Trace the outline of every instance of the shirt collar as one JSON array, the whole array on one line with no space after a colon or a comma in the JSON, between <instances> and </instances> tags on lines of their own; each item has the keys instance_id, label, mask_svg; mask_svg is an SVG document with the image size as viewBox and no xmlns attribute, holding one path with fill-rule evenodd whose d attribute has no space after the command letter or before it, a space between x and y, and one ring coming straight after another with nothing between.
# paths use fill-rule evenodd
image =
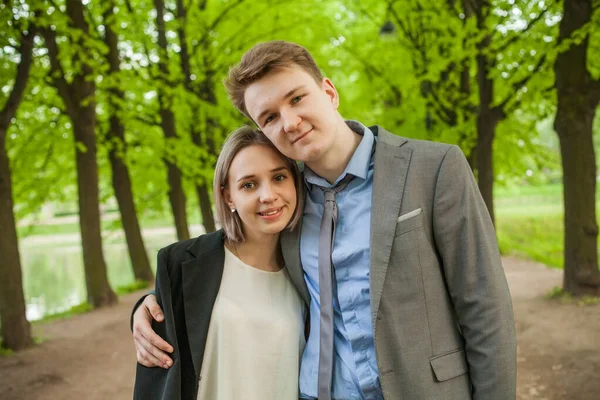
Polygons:
<instances>
[{"instance_id":1,"label":"shirt collar","mask_svg":"<svg viewBox=\"0 0 600 400\"><path fill-rule=\"evenodd\" d=\"M352 156L343 173L341 174L333 185L329 184L326 180L318 175L305 165L304 174L305 181L309 184L314 184L325 187L331 187L338 183L347 173L362 179L366 179L373 151L374 141L374 136L371 130L358 121L350 120L346 121L347 126L362 137L361 141Z\"/></svg>"}]
</instances>

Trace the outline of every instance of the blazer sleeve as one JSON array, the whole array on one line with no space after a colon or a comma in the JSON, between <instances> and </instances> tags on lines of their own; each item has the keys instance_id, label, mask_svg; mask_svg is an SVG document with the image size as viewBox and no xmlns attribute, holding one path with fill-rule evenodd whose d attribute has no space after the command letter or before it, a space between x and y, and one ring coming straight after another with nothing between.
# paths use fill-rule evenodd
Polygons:
<instances>
[{"instance_id":1,"label":"blazer sleeve","mask_svg":"<svg viewBox=\"0 0 600 400\"><path fill-rule=\"evenodd\" d=\"M439 170L434 198L433 219L434 238L441 258L449 292L465 342L465 351L468 364L474 400L501 400L514 399L516 395L516 336L512 303L497 244L496 234L489 214L464 155L458 147L452 146L445 154Z\"/></svg>"},{"instance_id":2,"label":"blazer sleeve","mask_svg":"<svg viewBox=\"0 0 600 400\"><path fill-rule=\"evenodd\" d=\"M160 249L158 256L155 293L159 304L163 310L165 318L163 322L153 321L152 326L155 332L172 345L174 349L172 356L173 364L171 368L165 369L158 367L149 368L137 363L133 400L164 400L181 399L181 359L179 351L175 326L175 313L173 305L172 287L170 274L169 261L170 247Z\"/></svg>"}]
</instances>

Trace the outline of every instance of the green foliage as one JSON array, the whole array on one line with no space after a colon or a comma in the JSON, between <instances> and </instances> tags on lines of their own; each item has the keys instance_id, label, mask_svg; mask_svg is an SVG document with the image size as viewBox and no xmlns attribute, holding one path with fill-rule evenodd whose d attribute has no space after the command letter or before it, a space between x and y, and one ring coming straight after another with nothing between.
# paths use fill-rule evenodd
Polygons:
<instances>
[{"instance_id":1,"label":"green foliage","mask_svg":"<svg viewBox=\"0 0 600 400\"><path fill-rule=\"evenodd\" d=\"M150 283L146 281L141 280L137 280L132 283L128 285L125 285L117 287L116 292L119 296L120 296L144 289L148 288L150 285Z\"/></svg>"},{"instance_id":2,"label":"green foliage","mask_svg":"<svg viewBox=\"0 0 600 400\"><path fill-rule=\"evenodd\" d=\"M563 290L565 289L558 287L554 287L545 295L546 299L558 301L562 304L575 304L581 307L586 306L592 306L600 304L600 297L588 296L578 297L574 297L568 293Z\"/></svg>"},{"instance_id":3,"label":"green foliage","mask_svg":"<svg viewBox=\"0 0 600 400\"><path fill-rule=\"evenodd\" d=\"M6 357L10 356L14 354L14 351L6 348L5 347L3 344L2 338L0 336L0 357Z\"/></svg>"},{"instance_id":4,"label":"green foliage","mask_svg":"<svg viewBox=\"0 0 600 400\"><path fill-rule=\"evenodd\" d=\"M523 210L523 215L510 217L499 215L497 222L497 233L500 250L503 255L513 255L534 260L545 264L552 267L559 268L563 268L563 226L562 215L551 215L530 217L526 217L527 211ZM533 211L530 207L529 212Z\"/></svg>"},{"instance_id":5,"label":"green foliage","mask_svg":"<svg viewBox=\"0 0 600 400\"><path fill-rule=\"evenodd\" d=\"M558 183L543 185L512 185L511 187L497 188L495 195L497 214L496 228L500 250L503 255L513 255L534 260L555 268L563 268L564 234L562 185ZM597 209L600 209L600 187L597 187Z\"/></svg>"},{"instance_id":6,"label":"green foliage","mask_svg":"<svg viewBox=\"0 0 600 400\"><path fill-rule=\"evenodd\" d=\"M91 29L88 35L69 26L64 0L50 3L27 0L17 2L31 19L33 9L39 9L38 22L56 32L64 74L70 81L81 67L71 57L78 53L90 66L96 88L98 153L101 199L105 203L113 197L108 152L115 148L130 168L136 205L140 216L163 218L168 215L166 168L162 160L173 162L183 170L187 196L193 199L194 183L211 182L216 155L227 133L248 121L232 107L221 83L231 65L237 62L244 51L260 40L283 39L299 42L311 51L325 74L332 79L340 94L342 115L369 124L379 123L399 135L459 144L468 155L474 145L475 131L474 111L478 103L475 67L476 44L487 33L495 39L485 55L497 59L491 75L496 81L496 102L514 95L507 107L516 107L499 127L495 148L495 171L500 183L543 182L558 169L557 149L546 146L539 124L554 113L553 80L550 57L528 84L515 92L512 84L523 79L553 45L560 9L556 3L498 1L482 28L463 10L461 4L438 0L428 3L415 0L393 3L332 1L324 2L257 1L184 1L186 17L179 17L176 0L165 1L166 53L158 48L154 4L149 0L120 0L85 3L86 17ZM43 40L38 35L30 87L6 139L12 166L17 218L35 219L44 203L69 204L71 209L77 209L72 127L60 97L50 81L48 53ZM159 92L163 93L175 115L178 138L165 139L160 124ZM120 72L109 74L105 42L106 23L119 38ZM110 114L117 114L125 125L125 141L108 137ZM1 76L13 77L16 59L8 46L0 59ZM0 36L0 42L16 44L17 30L7 29ZM460 87L460 72L466 68L470 91L463 93ZM183 69L182 58L185 44L189 57L189 76ZM168 74L159 71L159 59L167 60ZM388 21L393 29L387 34L381 30ZM106 21L105 14L112 3L114 12ZM1 82L3 88L10 84L10 80ZM7 12L1 15L9 23ZM590 62L596 66L595 55Z\"/></svg>"},{"instance_id":7,"label":"green foliage","mask_svg":"<svg viewBox=\"0 0 600 400\"><path fill-rule=\"evenodd\" d=\"M71 27L66 12L66 1L16 0L0 3L0 65L0 104L4 104L14 79L20 30L34 22L56 33L64 76L70 83L83 66L72 58L77 53L90 67L89 78L96 83L97 138L101 201L104 207L115 208L109 154L114 149L129 167L137 210L143 228L172 225L165 160L174 163L183 171L184 186L194 221L199 221L194 184L212 181L214 161L227 134L242 124L253 124L232 107L222 84L230 66L238 62L243 52L259 41L282 39L298 42L310 50L325 75L332 79L340 95L342 116L370 124L380 124L398 135L458 144L470 156L476 139L476 113L479 105L477 55L484 57L491 64L489 76L494 82L492 106L502 105L506 117L497 127L494 148L494 170L501 187L496 193L498 234L502 253L529 257L556 267L562 267L562 195L557 185L562 179L559 148L552 122L556 107L553 64L557 53L590 33L588 65L594 77L600 76L600 12L568 42L556 43L562 2L530 0L500 0L492 2L459 2L443 0L294 2L287 0L184 0L186 16L179 15L177 0L165 0L166 52L159 49L156 28L156 12L153 0L85 1L85 15L91 29L87 35ZM30 226L42 217L42 206L51 202L59 212L77 213L77 193L72 124L52 79L48 51L41 34L35 40L34 61L26 94L7 135L6 144L10 159L17 220ZM108 26L117 34L120 71L109 74L108 49L104 41ZM77 224L20 228L19 236L79 232ZM177 137L165 139L161 125L161 102L174 112ZM108 135L111 114L119 116L125 128L124 141ZM481 22L464 4L489 4L481 10L486 15ZM600 147L600 117L594 123L596 149ZM105 232L120 229L119 220L102 224ZM189 57L189 71L185 70L182 60L186 47ZM165 60L167 72L160 71L160 60ZM106 17L110 7L115 13ZM489 36L489 46L482 41Z\"/></svg>"},{"instance_id":8,"label":"green foliage","mask_svg":"<svg viewBox=\"0 0 600 400\"><path fill-rule=\"evenodd\" d=\"M76 315L85 313L89 312L93 310L92 306L86 302L73 306L68 310L66 311L48 315L40 320L33 322L36 324L48 322L66 318Z\"/></svg>"},{"instance_id":9,"label":"green foliage","mask_svg":"<svg viewBox=\"0 0 600 400\"><path fill-rule=\"evenodd\" d=\"M559 299L569 294L565 293L563 288L554 286L545 296L548 299Z\"/></svg>"}]
</instances>

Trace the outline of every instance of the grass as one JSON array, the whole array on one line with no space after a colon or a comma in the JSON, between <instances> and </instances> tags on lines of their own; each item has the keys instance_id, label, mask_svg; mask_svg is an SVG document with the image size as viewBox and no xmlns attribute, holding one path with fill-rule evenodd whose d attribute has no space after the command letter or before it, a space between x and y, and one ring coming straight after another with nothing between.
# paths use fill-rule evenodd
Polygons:
<instances>
[{"instance_id":1,"label":"grass","mask_svg":"<svg viewBox=\"0 0 600 400\"><path fill-rule=\"evenodd\" d=\"M150 282L142 280L136 280L136 281L128 285L124 285L120 286L115 290L116 294L120 296L134 292L139 290L148 288L150 286Z\"/></svg>"},{"instance_id":2,"label":"grass","mask_svg":"<svg viewBox=\"0 0 600 400\"><path fill-rule=\"evenodd\" d=\"M550 300L556 300L563 304L576 304L581 307L586 306L590 306L600 304L600 297L586 296L575 298L568 293L564 292L563 288L558 287L554 287L544 296Z\"/></svg>"},{"instance_id":3,"label":"grass","mask_svg":"<svg viewBox=\"0 0 600 400\"><path fill-rule=\"evenodd\" d=\"M78 222L76 223L55 224L49 225L37 224L26 226L22 226L18 227L18 233L20 238L37 235L52 235L59 234L80 233L80 227ZM168 215L154 215L141 217L140 224L142 229L156 228L173 226L173 219ZM121 230L121 224L119 220L101 220L101 227L103 232ZM188 223L192 224L201 223L200 211L194 209L188 212Z\"/></svg>"},{"instance_id":4,"label":"grass","mask_svg":"<svg viewBox=\"0 0 600 400\"><path fill-rule=\"evenodd\" d=\"M531 259L555 268L563 268L563 226L562 215L522 216L503 216L499 215L496 219L498 241L501 254L506 255L512 255L523 258ZM524 215L531 215L531 213L524 213Z\"/></svg>"},{"instance_id":5,"label":"grass","mask_svg":"<svg viewBox=\"0 0 600 400\"><path fill-rule=\"evenodd\" d=\"M59 234L80 233L80 228L79 223L67 223L69 224L43 225L33 225L21 227L18 228L19 237L22 237L38 235L52 235ZM172 221L166 218L155 218L144 220L140 223L143 228L148 228L163 227L172 225ZM102 220L101 225L103 231L110 231L120 229L120 223L114 220L110 221Z\"/></svg>"},{"instance_id":6,"label":"grass","mask_svg":"<svg viewBox=\"0 0 600 400\"><path fill-rule=\"evenodd\" d=\"M43 318L39 320L33 321L34 324L39 324L66 318L76 315L86 313L93 310L93 307L89 303L85 302L80 304L73 306L68 310L44 316Z\"/></svg>"},{"instance_id":7,"label":"grass","mask_svg":"<svg viewBox=\"0 0 600 400\"><path fill-rule=\"evenodd\" d=\"M555 268L563 268L564 262L563 257L564 239L562 185L557 184L551 184L540 186L518 186L507 188L499 188L494 192L495 200L496 226L500 250L503 255L511 255L534 260ZM597 196L597 209L600 209L600 184Z\"/></svg>"},{"instance_id":8,"label":"grass","mask_svg":"<svg viewBox=\"0 0 600 400\"><path fill-rule=\"evenodd\" d=\"M6 348L3 345L2 339L0 337L0 357L6 357L10 356L14 354L14 351Z\"/></svg>"},{"instance_id":9,"label":"grass","mask_svg":"<svg viewBox=\"0 0 600 400\"><path fill-rule=\"evenodd\" d=\"M52 314L43 317L42 319L30 322L35 325L42 324L58 320L93 311L93 307L89 303L85 302L80 304L76 305L65 311ZM137 280L131 284L120 286L115 290L116 294L120 296L134 292L143 289L148 288L150 285L149 281ZM14 351L7 349L2 346L2 339L0 336L0 357L7 357L13 355ZM34 336L34 342L36 345L42 343L45 339L42 337Z\"/></svg>"}]
</instances>

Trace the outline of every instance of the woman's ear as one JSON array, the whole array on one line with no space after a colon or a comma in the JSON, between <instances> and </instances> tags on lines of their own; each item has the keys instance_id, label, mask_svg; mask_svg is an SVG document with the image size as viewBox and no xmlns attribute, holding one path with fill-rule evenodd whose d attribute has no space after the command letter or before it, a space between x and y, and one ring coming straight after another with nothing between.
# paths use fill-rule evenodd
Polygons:
<instances>
[{"instance_id":1,"label":"woman's ear","mask_svg":"<svg viewBox=\"0 0 600 400\"><path fill-rule=\"evenodd\" d=\"M223 187L221 190L222 192L222 196L224 200L230 209L235 209L235 206L232 200L230 191L227 187Z\"/></svg>"}]
</instances>

